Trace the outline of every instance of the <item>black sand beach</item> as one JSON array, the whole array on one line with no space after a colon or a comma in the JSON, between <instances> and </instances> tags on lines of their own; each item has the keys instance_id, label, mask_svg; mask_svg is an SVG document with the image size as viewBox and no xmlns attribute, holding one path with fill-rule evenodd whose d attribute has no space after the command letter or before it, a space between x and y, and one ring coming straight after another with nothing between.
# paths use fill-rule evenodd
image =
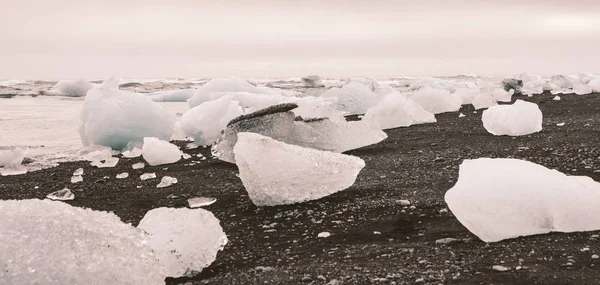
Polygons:
<instances>
[{"instance_id":1,"label":"black sand beach","mask_svg":"<svg viewBox=\"0 0 600 285\"><path fill-rule=\"evenodd\" d=\"M545 94L529 98L522 96L512 97L538 103L544 115L543 132L521 137L496 137L486 132L481 123L481 112L465 106L460 111L467 116L459 119L458 112L436 115L438 123L413 126L386 131L389 137L379 144L348 152L365 160L366 165L351 188L319 200L295 205L257 208L249 199L233 165L210 158L210 148L184 150L193 157L173 164L134 170L131 165L143 159L121 159L116 167L98 169L85 162L64 163L57 167L17 176L0 177L0 199L20 199L43 198L49 193L68 186L76 196L71 205L113 212L126 222L136 225L148 210L159 207L185 207L187 198L201 196L216 197L218 202L207 207L219 219L230 241L211 266L194 278L167 279L167 284L410 284L417 283L427 284L598 284L600 280L600 259L591 259L592 254L600 254L600 231L564 234L557 233L520 238L489 244L484 243L467 231L447 209L443 196L458 179L458 167L464 159L484 157L513 158L528 160L571 175L587 175L600 182L600 94L584 95L561 95L562 101L552 101L554 95ZM179 183L159 190L155 187L164 175L176 177ZM70 184L71 173L80 167L85 168L84 181L77 184ZM138 176L147 172L156 172L157 179L141 181ZM493 265L502 265L512 269L504 273L491 270ZM412 206L401 206L395 200L410 199ZM129 178L116 180L115 175L128 171ZM458 239L448 244L435 243L442 238ZM326 231L332 234L329 238L317 238L317 234ZM197 153L201 153L208 159L202 160ZM560 128L556 123L566 123Z\"/></svg>"}]
</instances>

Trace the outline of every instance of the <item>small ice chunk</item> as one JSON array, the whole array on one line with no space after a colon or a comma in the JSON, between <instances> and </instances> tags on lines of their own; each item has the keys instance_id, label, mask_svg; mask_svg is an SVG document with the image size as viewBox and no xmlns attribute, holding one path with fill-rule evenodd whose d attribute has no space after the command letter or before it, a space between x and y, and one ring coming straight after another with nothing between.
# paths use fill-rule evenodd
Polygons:
<instances>
[{"instance_id":1,"label":"small ice chunk","mask_svg":"<svg viewBox=\"0 0 600 285\"><path fill-rule=\"evenodd\" d=\"M123 223L120 218L111 213L71 206L63 202L32 199L30 200L0 200L0 212L3 216L0 220L0 251L2 255L2 270L0 270L0 283L5 284L128 284L164 285L165 274L152 249L146 245L147 234L129 224Z\"/></svg>"},{"instance_id":2,"label":"small ice chunk","mask_svg":"<svg viewBox=\"0 0 600 285\"><path fill-rule=\"evenodd\" d=\"M84 170L83 168L80 168L76 169L72 175L75 176L80 176L84 174Z\"/></svg>"},{"instance_id":3,"label":"small ice chunk","mask_svg":"<svg viewBox=\"0 0 600 285\"><path fill-rule=\"evenodd\" d=\"M570 89L574 86L572 82L567 76L563 75L555 75L550 78L550 86L551 84L553 90L561 90Z\"/></svg>"},{"instance_id":4,"label":"small ice chunk","mask_svg":"<svg viewBox=\"0 0 600 285\"><path fill-rule=\"evenodd\" d=\"M211 264L216 258L218 252L222 250L228 241L218 219L210 212L204 209L164 208L149 210L137 226L151 235L147 245L154 250L165 270L166 275L174 277L195 275Z\"/></svg>"},{"instance_id":5,"label":"small ice chunk","mask_svg":"<svg viewBox=\"0 0 600 285\"><path fill-rule=\"evenodd\" d=\"M156 174L154 173L145 173L140 176L141 181L142 180L146 180L156 178Z\"/></svg>"},{"instance_id":6,"label":"small ice chunk","mask_svg":"<svg viewBox=\"0 0 600 285\"><path fill-rule=\"evenodd\" d=\"M585 85L577 85L572 89L572 93L574 93L578 95L585 95L590 94L594 92L592 88L592 87Z\"/></svg>"},{"instance_id":7,"label":"small ice chunk","mask_svg":"<svg viewBox=\"0 0 600 285\"><path fill-rule=\"evenodd\" d=\"M19 175L27 173L27 168L21 165L17 165L19 166L6 166L2 168L0 168L0 175L4 176L15 175Z\"/></svg>"},{"instance_id":8,"label":"small ice chunk","mask_svg":"<svg viewBox=\"0 0 600 285\"><path fill-rule=\"evenodd\" d=\"M462 113L460 113L458 117L461 118L466 116Z\"/></svg>"},{"instance_id":9,"label":"small ice chunk","mask_svg":"<svg viewBox=\"0 0 600 285\"><path fill-rule=\"evenodd\" d=\"M260 206L269 206L298 203L311 200L319 199L352 186L358 174L365 165L364 161L358 157L306 148L277 141L271 138L257 134L244 132L238 134L238 140L234 148L235 160L240 172L240 177L245 188L254 204Z\"/></svg>"},{"instance_id":10,"label":"small ice chunk","mask_svg":"<svg viewBox=\"0 0 600 285\"><path fill-rule=\"evenodd\" d=\"M220 137L221 133L227 126L228 122L237 117L244 114L242 109L237 101L232 101L232 96L224 96L212 101L205 102L187 111L181 118L181 127L189 137L192 137L196 145L210 145Z\"/></svg>"},{"instance_id":11,"label":"small ice chunk","mask_svg":"<svg viewBox=\"0 0 600 285\"><path fill-rule=\"evenodd\" d=\"M551 100L558 101L562 100L561 99L561 97L557 95Z\"/></svg>"},{"instance_id":12,"label":"small ice chunk","mask_svg":"<svg viewBox=\"0 0 600 285\"><path fill-rule=\"evenodd\" d=\"M129 173L125 172L118 174L116 176L117 179L123 179L129 177Z\"/></svg>"},{"instance_id":13,"label":"small ice chunk","mask_svg":"<svg viewBox=\"0 0 600 285\"><path fill-rule=\"evenodd\" d=\"M136 163L132 165L132 168L135 169L141 169L145 167L145 164L142 162L138 162L140 163Z\"/></svg>"},{"instance_id":14,"label":"small ice chunk","mask_svg":"<svg viewBox=\"0 0 600 285\"><path fill-rule=\"evenodd\" d=\"M90 165L95 166L99 168L106 168L115 167L119 161L119 158L115 157L111 157L104 160L96 161L92 161Z\"/></svg>"},{"instance_id":15,"label":"small ice chunk","mask_svg":"<svg viewBox=\"0 0 600 285\"><path fill-rule=\"evenodd\" d=\"M492 268L492 270L496 271L501 272L509 271L510 269L504 266L500 265L494 265Z\"/></svg>"},{"instance_id":16,"label":"small ice chunk","mask_svg":"<svg viewBox=\"0 0 600 285\"><path fill-rule=\"evenodd\" d=\"M15 148L0 150L0 167L4 167L8 166L12 167L16 167L21 165L25 157L28 152L28 148L18 147L13 147Z\"/></svg>"},{"instance_id":17,"label":"small ice chunk","mask_svg":"<svg viewBox=\"0 0 600 285\"><path fill-rule=\"evenodd\" d=\"M515 237L554 232L575 232L596 230L600 229L600 184L585 176L568 176L562 173L531 162L515 159L500 159L483 158L472 160L466 160L460 165L458 182L445 195L445 200L453 214L466 228L485 242L494 242Z\"/></svg>"},{"instance_id":18,"label":"small ice chunk","mask_svg":"<svg viewBox=\"0 0 600 285\"><path fill-rule=\"evenodd\" d=\"M81 79L79 80L61 80L54 85L47 93L49 95L53 95L75 97L81 97L86 96L87 92L94 87L94 84L86 80Z\"/></svg>"},{"instance_id":19,"label":"small ice chunk","mask_svg":"<svg viewBox=\"0 0 600 285\"><path fill-rule=\"evenodd\" d=\"M536 104L520 100L517 100L513 105L501 105L492 107L484 111L482 117L483 125L488 132L494 135L502 135L517 136L526 135L538 132L542 130L542 112Z\"/></svg>"},{"instance_id":20,"label":"small ice chunk","mask_svg":"<svg viewBox=\"0 0 600 285\"><path fill-rule=\"evenodd\" d=\"M192 157L190 156L192 155L186 154L188 153L183 153L182 156L182 158L186 160Z\"/></svg>"},{"instance_id":21,"label":"small ice chunk","mask_svg":"<svg viewBox=\"0 0 600 285\"><path fill-rule=\"evenodd\" d=\"M435 115L425 110L418 104L412 100L405 97L397 93L391 93L376 105L367 111L362 120L369 125L375 127L385 130L388 129L402 127L407 127L414 124L431 123L437 122L436 121Z\"/></svg>"},{"instance_id":22,"label":"small ice chunk","mask_svg":"<svg viewBox=\"0 0 600 285\"><path fill-rule=\"evenodd\" d=\"M328 232L322 232L318 234L317 237L320 238L326 238L332 235Z\"/></svg>"},{"instance_id":23,"label":"small ice chunk","mask_svg":"<svg viewBox=\"0 0 600 285\"><path fill-rule=\"evenodd\" d=\"M163 178L162 176L161 182L155 187L160 188L168 187L170 186L177 183L178 182L176 178L168 176L164 176Z\"/></svg>"},{"instance_id":24,"label":"small ice chunk","mask_svg":"<svg viewBox=\"0 0 600 285\"><path fill-rule=\"evenodd\" d=\"M74 195L69 188L65 188L64 189L53 192L47 195L46 198L53 200L61 201L72 200L76 197Z\"/></svg>"},{"instance_id":25,"label":"small ice chunk","mask_svg":"<svg viewBox=\"0 0 600 285\"><path fill-rule=\"evenodd\" d=\"M78 151L77 156L84 160L89 161L98 161L105 160L111 157L112 155L112 150L110 147L98 145L90 145L85 147Z\"/></svg>"},{"instance_id":26,"label":"small ice chunk","mask_svg":"<svg viewBox=\"0 0 600 285\"><path fill-rule=\"evenodd\" d=\"M123 157L129 158L133 158L138 157L142 154L143 143L139 142L132 141L127 144L125 148L122 149L122 153Z\"/></svg>"},{"instance_id":27,"label":"small ice chunk","mask_svg":"<svg viewBox=\"0 0 600 285\"><path fill-rule=\"evenodd\" d=\"M82 175L73 175L71 178L71 183L78 183L83 181L83 179Z\"/></svg>"},{"instance_id":28,"label":"small ice chunk","mask_svg":"<svg viewBox=\"0 0 600 285\"><path fill-rule=\"evenodd\" d=\"M187 200L189 208L197 208L207 206L212 204L216 202L217 199L216 198L208 197L195 197Z\"/></svg>"},{"instance_id":29,"label":"small ice chunk","mask_svg":"<svg viewBox=\"0 0 600 285\"><path fill-rule=\"evenodd\" d=\"M564 126L566 124L563 122L555 124L560 127Z\"/></svg>"},{"instance_id":30,"label":"small ice chunk","mask_svg":"<svg viewBox=\"0 0 600 285\"><path fill-rule=\"evenodd\" d=\"M175 163L181 159L182 153L177 146L166 141L161 140L153 137L144 138L144 143L142 151L142 156L151 166L167 164Z\"/></svg>"}]
</instances>

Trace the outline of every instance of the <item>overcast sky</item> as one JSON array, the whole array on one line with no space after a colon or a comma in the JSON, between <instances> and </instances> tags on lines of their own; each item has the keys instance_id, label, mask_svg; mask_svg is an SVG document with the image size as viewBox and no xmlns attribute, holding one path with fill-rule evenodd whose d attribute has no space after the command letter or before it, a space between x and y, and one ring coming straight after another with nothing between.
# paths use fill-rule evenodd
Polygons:
<instances>
[{"instance_id":1,"label":"overcast sky","mask_svg":"<svg viewBox=\"0 0 600 285\"><path fill-rule=\"evenodd\" d=\"M283 0L227 1L177 0L110 0L92 1L80 0L26 1L0 0L0 78L24 79L99 78L114 76L136 78L240 76L245 77L297 77L310 74L326 76L364 76L387 77L407 75L450 75L464 73L487 75L509 75L527 72L547 75L557 73L600 72L600 1L536 0L469 1L465 0L365 1Z\"/></svg>"}]
</instances>

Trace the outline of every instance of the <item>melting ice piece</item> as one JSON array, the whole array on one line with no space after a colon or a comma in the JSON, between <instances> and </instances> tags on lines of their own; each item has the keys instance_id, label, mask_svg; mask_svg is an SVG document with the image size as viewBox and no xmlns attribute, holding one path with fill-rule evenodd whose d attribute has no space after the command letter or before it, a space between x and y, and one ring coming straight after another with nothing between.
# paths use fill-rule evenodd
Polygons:
<instances>
[{"instance_id":1,"label":"melting ice piece","mask_svg":"<svg viewBox=\"0 0 600 285\"><path fill-rule=\"evenodd\" d=\"M83 181L83 179L82 175L73 175L71 178L71 183L78 183Z\"/></svg>"},{"instance_id":2,"label":"melting ice piece","mask_svg":"<svg viewBox=\"0 0 600 285\"><path fill-rule=\"evenodd\" d=\"M340 88L334 87L324 92L320 97L325 98L337 98L337 102L334 104L337 109L344 112L348 115L364 114L368 109L375 105L381 100L381 96L374 93L365 85L354 81Z\"/></svg>"},{"instance_id":3,"label":"melting ice piece","mask_svg":"<svg viewBox=\"0 0 600 285\"><path fill-rule=\"evenodd\" d=\"M118 179L123 179L129 177L129 174L126 172L122 172L124 173L117 174L116 177Z\"/></svg>"},{"instance_id":4,"label":"melting ice piece","mask_svg":"<svg viewBox=\"0 0 600 285\"><path fill-rule=\"evenodd\" d=\"M53 200L61 201L72 200L76 197L74 195L69 188L65 188L64 189L53 192L47 195L46 198Z\"/></svg>"},{"instance_id":5,"label":"melting ice piece","mask_svg":"<svg viewBox=\"0 0 600 285\"><path fill-rule=\"evenodd\" d=\"M365 164L361 158L331 152L316 150L288 144L258 134L242 132L238 134L238 141L235 146L234 151L237 165L240 171L240 177L253 203L259 206L268 206L298 203L321 198L345 189L353 185L358 174Z\"/></svg>"},{"instance_id":6,"label":"melting ice piece","mask_svg":"<svg viewBox=\"0 0 600 285\"><path fill-rule=\"evenodd\" d=\"M600 184L585 176L570 176L534 163L515 159L500 159L482 158L473 160L466 160L460 165L459 178L455 186L446 193L445 200L452 212L463 225L485 242L494 242L515 237L553 232L568 232L600 230Z\"/></svg>"},{"instance_id":7,"label":"melting ice piece","mask_svg":"<svg viewBox=\"0 0 600 285\"><path fill-rule=\"evenodd\" d=\"M133 158L138 157L142 154L142 150L143 144L140 142L129 142L126 146L126 147L122 149L122 153L123 157L129 158Z\"/></svg>"},{"instance_id":8,"label":"melting ice piece","mask_svg":"<svg viewBox=\"0 0 600 285\"><path fill-rule=\"evenodd\" d=\"M146 180L156 178L156 174L154 173L145 173L140 176L141 181L142 180Z\"/></svg>"},{"instance_id":9,"label":"melting ice piece","mask_svg":"<svg viewBox=\"0 0 600 285\"><path fill-rule=\"evenodd\" d=\"M84 170L83 168L80 168L76 169L72 175L75 176L80 176L84 174Z\"/></svg>"},{"instance_id":10,"label":"melting ice piece","mask_svg":"<svg viewBox=\"0 0 600 285\"><path fill-rule=\"evenodd\" d=\"M164 176L163 178L162 176L161 182L155 187L160 188L168 187L170 186L177 183L178 182L176 178L168 176Z\"/></svg>"},{"instance_id":11,"label":"melting ice piece","mask_svg":"<svg viewBox=\"0 0 600 285\"><path fill-rule=\"evenodd\" d=\"M141 169L145 167L145 164L142 162L138 162L140 163L136 163L132 165L132 168L135 169Z\"/></svg>"},{"instance_id":12,"label":"melting ice piece","mask_svg":"<svg viewBox=\"0 0 600 285\"><path fill-rule=\"evenodd\" d=\"M151 166L167 164L175 163L181 159L182 153L177 146L166 141L160 140L156 138L152 137L144 138L144 145L142 151L142 156Z\"/></svg>"},{"instance_id":13,"label":"melting ice piece","mask_svg":"<svg viewBox=\"0 0 600 285\"><path fill-rule=\"evenodd\" d=\"M91 279L96 284L132 284L132 276L135 276L135 283L153 285L164 284L165 275L161 266L151 249L145 243L146 233L124 222L114 214L71 206L65 203L56 201L32 199L33 200L8 200L0 201L0 211L3 217L0 222L0 251L6 258L2 258L3 268L0 272L0 283L7 284L89 284Z\"/></svg>"},{"instance_id":14,"label":"melting ice piece","mask_svg":"<svg viewBox=\"0 0 600 285\"><path fill-rule=\"evenodd\" d=\"M187 200L188 204L189 207L193 209L193 208L197 208L207 206L212 204L216 202L217 199L216 198L206 197L195 197Z\"/></svg>"},{"instance_id":15,"label":"melting ice piece","mask_svg":"<svg viewBox=\"0 0 600 285\"><path fill-rule=\"evenodd\" d=\"M212 101L205 102L187 111L181 118L181 126L187 135L194 139L195 144L200 145L210 145L220 137L221 133L226 127L228 122L237 117L243 114L243 110L239 105L238 101L233 101L231 96L224 96Z\"/></svg>"},{"instance_id":16,"label":"melting ice piece","mask_svg":"<svg viewBox=\"0 0 600 285\"><path fill-rule=\"evenodd\" d=\"M362 120L369 125L375 127L382 129L388 129L400 127L406 127L414 124L431 123L436 122L435 115L425 110L418 104L412 100L405 97L397 93L391 93L375 106L369 109Z\"/></svg>"},{"instance_id":17,"label":"melting ice piece","mask_svg":"<svg viewBox=\"0 0 600 285\"><path fill-rule=\"evenodd\" d=\"M98 161L92 161L90 165L95 166L99 168L106 168L115 167L119 161L119 158L115 157L111 157L104 160Z\"/></svg>"},{"instance_id":18,"label":"melting ice piece","mask_svg":"<svg viewBox=\"0 0 600 285\"><path fill-rule=\"evenodd\" d=\"M520 100L517 100L513 105L501 105L492 107L484 111L482 117L483 125L488 132L494 135L501 135L518 136L531 134L542 130L542 112L536 104Z\"/></svg>"},{"instance_id":19,"label":"melting ice piece","mask_svg":"<svg viewBox=\"0 0 600 285\"><path fill-rule=\"evenodd\" d=\"M151 101L148 97L130 92L108 88L93 88L87 93L81 114L82 124L79 129L80 136L84 145L96 144L110 147L119 150L123 149L130 142L140 142L146 137L154 137L165 140L169 140L173 132L176 116L157 103Z\"/></svg>"},{"instance_id":20,"label":"melting ice piece","mask_svg":"<svg viewBox=\"0 0 600 285\"><path fill-rule=\"evenodd\" d=\"M215 260L218 252L224 248L228 241L218 219L209 211L203 209L169 208L159 208L148 211L137 227L151 234L148 244L156 253L165 270L167 276L177 277L182 276L193 276L207 267Z\"/></svg>"},{"instance_id":21,"label":"melting ice piece","mask_svg":"<svg viewBox=\"0 0 600 285\"><path fill-rule=\"evenodd\" d=\"M0 150L0 167L16 167L21 165L25 157L28 152L28 148L18 147L13 147L15 148Z\"/></svg>"},{"instance_id":22,"label":"melting ice piece","mask_svg":"<svg viewBox=\"0 0 600 285\"><path fill-rule=\"evenodd\" d=\"M447 112L453 112L457 111L461 108L463 99L458 95L451 95L447 90L441 89L437 89L427 86L425 86L420 89L409 96L409 98L413 100L421 106L425 110L434 114L437 114Z\"/></svg>"},{"instance_id":23,"label":"melting ice piece","mask_svg":"<svg viewBox=\"0 0 600 285\"><path fill-rule=\"evenodd\" d=\"M89 90L93 88L94 84L86 80L81 79L79 80L61 80L52 87L47 93L50 95L56 95L74 97L81 97L85 96Z\"/></svg>"}]
</instances>

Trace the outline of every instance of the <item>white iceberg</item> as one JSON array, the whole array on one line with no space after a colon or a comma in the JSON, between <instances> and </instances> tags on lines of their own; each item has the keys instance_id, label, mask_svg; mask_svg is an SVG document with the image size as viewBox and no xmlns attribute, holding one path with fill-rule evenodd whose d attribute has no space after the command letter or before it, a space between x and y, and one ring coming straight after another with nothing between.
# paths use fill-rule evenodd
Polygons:
<instances>
[{"instance_id":1,"label":"white iceberg","mask_svg":"<svg viewBox=\"0 0 600 285\"><path fill-rule=\"evenodd\" d=\"M406 127L414 124L431 123L436 122L435 115L425 110L418 104L412 100L396 93L388 94L381 102L368 110L362 119L362 121L369 125L383 130L400 127Z\"/></svg>"},{"instance_id":2,"label":"white iceberg","mask_svg":"<svg viewBox=\"0 0 600 285\"><path fill-rule=\"evenodd\" d=\"M459 96L451 94L446 90L440 89L435 89L428 86L424 86L424 87L413 93L408 97L413 100L421 106L425 110L431 113L436 114L448 112L453 112L457 111L461 108L463 99Z\"/></svg>"},{"instance_id":3,"label":"white iceberg","mask_svg":"<svg viewBox=\"0 0 600 285\"><path fill-rule=\"evenodd\" d=\"M311 200L319 199L345 189L353 185L358 174L365 165L364 161L357 157L330 152L306 148L277 141L271 138L257 134L244 132L238 134L238 140L234 148L235 160L240 172L240 178L252 201L258 206L269 206L298 203Z\"/></svg>"},{"instance_id":4,"label":"white iceberg","mask_svg":"<svg viewBox=\"0 0 600 285\"><path fill-rule=\"evenodd\" d=\"M141 142L144 137L155 137L165 140L169 140L173 132L175 121L175 115L158 104L143 96L130 92L107 88L93 88L87 93L81 114L82 124L79 129L80 136L84 145L93 144L107 146L119 150L123 149L130 142Z\"/></svg>"},{"instance_id":5,"label":"white iceberg","mask_svg":"<svg viewBox=\"0 0 600 285\"><path fill-rule=\"evenodd\" d=\"M364 114L370 108L378 103L381 97L370 90L366 85L354 81L340 88L335 87L328 90L321 94L320 98L336 98L337 100L334 104L335 108L343 112L347 115L351 115Z\"/></svg>"},{"instance_id":6,"label":"white iceberg","mask_svg":"<svg viewBox=\"0 0 600 285\"><path fill-rule=\"evenodd\" d=\"M123 157L128 158L133 158L141 156L142 152L143 144L142 142L135 141L131 141L123 148L121 153Z\"/></svg>"},{"instance_id":7,"label":"white iceberg","mask_svg":"<svg viewBox=\"0 0 600 285\"><path fill-rule=\"evenodd\" d=\"M123 222L115 214L76 207L60 202L45 200L0 200L0 211L2 215L0 222L0 246L2 269L0 273L0 283L9 284L143 284L153 285L164 284L165 275L161 266L151 249L145 243L146 235L141 231Z\"/></svg>"},{"instance_id":8,"label":"white iceberg","mask_svg":"<svg viewBox=\"0 0 600 285\"><path fill-rule=\"evenodd\" d=\"M86 80L80 79L82 80L61 80L54 85L46 94L53 95L65 96L74 97L81 97L86 96L87 92L94 87L94 84Z\"/></svg>"},{"instance_id":9,"label":"white iceberg","mask_svg":"<svg viewBox=\"0 0 600 285\"><path fill-rule=\"evenodd\" d=\"M514 159L500 159L482 158L473 160L465 160L460 167L458 180L455 186L446 193L445 200L452 212L463 225L482 240L486 242L494 242L515 237L553 232L568 232L600 230L600 184L585 176L569 176L530 162Z\"/></svg>"},{"instance_id":10,"label":"white iceberg","mask_svg":"<svg viewBox=\"0 0 600 285\"><path fill-rule=\"evenodd\" d=\"M226 128L229 121L243 114L243 110L239 105L238 101L233 101L231 96L224 96L212 101L205 102L187 111L181 118L181 127L189 137L192 137L196 145L210 145L214 142L221 136L221 132Z\"/></svg>"},{"instance_id":11,"label":"white iceberg","mask_svg":"<svg viewBox=\"0 0 600 285\"><path fill-rule=\"evenodd\" d=\"M161 140L157 138L151 137L147 137L143 139L144 142L142 150L142 156L146 161L151 166L174 163L180 160L183 153L176 145L172 144L167 141Z\"/></svg>"},{"instance_id":12,"label":"white iceberg","mask_svg":"<svg viewBox=\"0 0 600 285\"><path fill-rule=\"evenodd\" d=\"M494 135L500 135L519 136L526 135L538 132L542 130L542 126L543 116L541 111L535 103L518 100L513 105L500 105L492 107L484 111L482 115L482 120L484 128L490 133Z\"/></svg>"},{"instance_id":13,"label":"white iceberg","mask_svg":"<svg viewBox=\"0 0 600 285\"><path fill-rule=\"evenodd\" d=\"M194 275L210 265L216 258L218 251L222 250L228 241L218 219L210 212L204 209L170 208L159 208L148 211L137 227L152 235L148 242L148 246L154 250L165 270L166 275L174 277Z\"/></svg>"}]
</instances>

